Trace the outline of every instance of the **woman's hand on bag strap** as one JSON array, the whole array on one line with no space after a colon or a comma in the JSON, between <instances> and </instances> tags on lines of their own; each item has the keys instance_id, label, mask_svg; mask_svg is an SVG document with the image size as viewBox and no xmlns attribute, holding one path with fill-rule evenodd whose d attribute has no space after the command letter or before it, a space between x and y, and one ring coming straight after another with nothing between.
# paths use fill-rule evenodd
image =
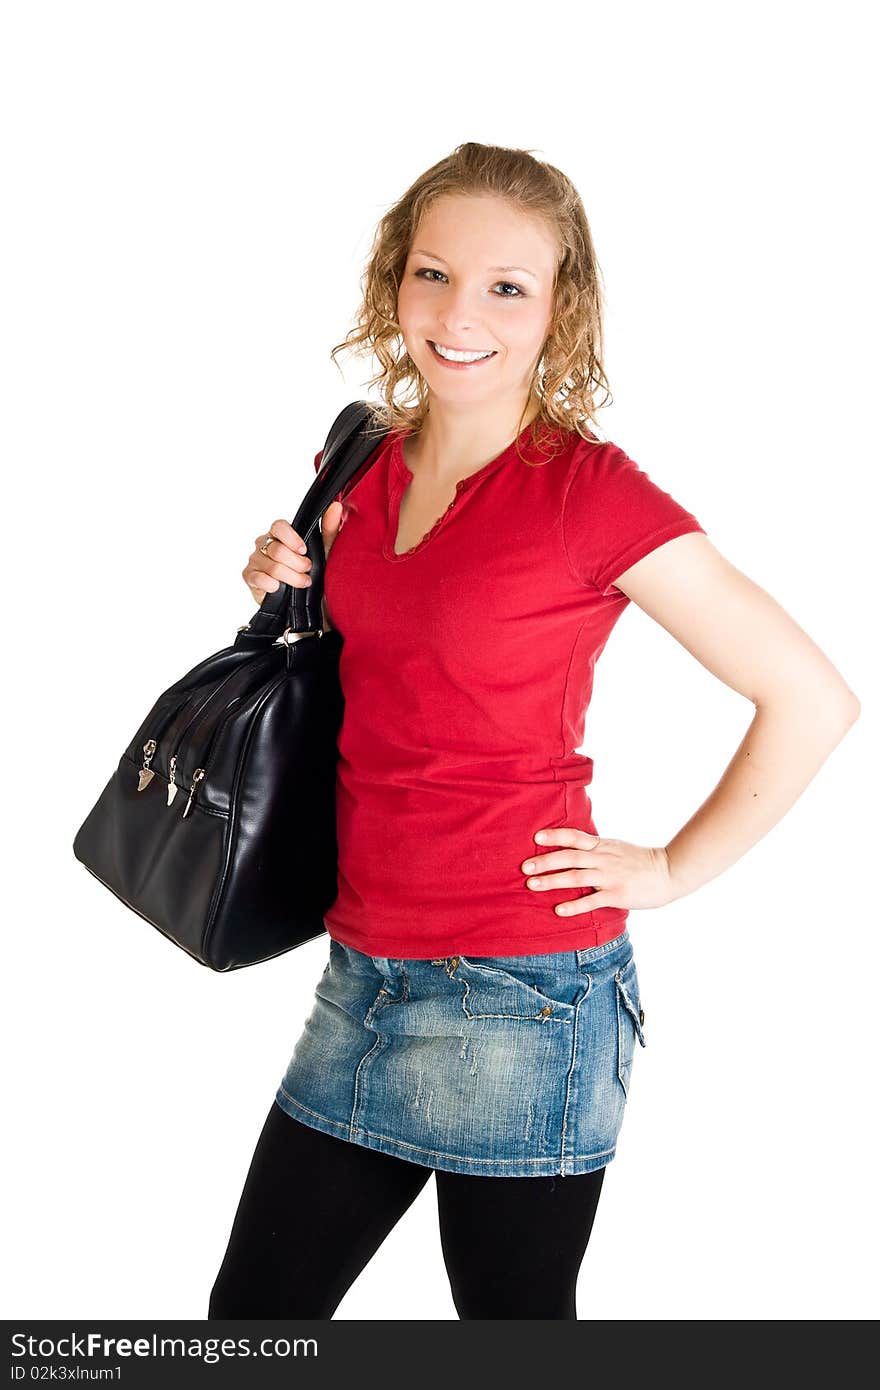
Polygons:
<instances>
[{"instance_id":1,"label":"woman's hand on bag strap","mask_svg":"<svg viewBox=\"0 0 880 1390\"><path fill-rule=\"evenodd\" d=\"M261 604L267 592L275 592L283 582L297 588L311 585L309 574L311 563L302 538L286 519L277 519L263 532L255 538L254 547L242 572L242 576L256 602ZM325 559L329 554L342 523L343 507L341 502L335 500L325 510L321 518L321 530Z\"/></svg>"}]
</instances>

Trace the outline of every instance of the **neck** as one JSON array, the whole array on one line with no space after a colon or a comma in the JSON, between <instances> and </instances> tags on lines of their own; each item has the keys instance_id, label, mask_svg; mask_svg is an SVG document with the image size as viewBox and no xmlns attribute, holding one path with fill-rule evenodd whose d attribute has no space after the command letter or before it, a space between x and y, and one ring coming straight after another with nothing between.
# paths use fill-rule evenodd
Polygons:
<instances>
[{"instance_id":1,"label":"neck","mask_svg":"<svg viewBox=\"0 0 880 1390\"><path fill-rule=\"evenodd\" d=\"M490 414L483 405L471 411L454 409L432 399L428 416L419 432L405 436L402 444L405 462L411 470L438 484L455 481L475 471L504 451L540 412L540 398L532 397L524 414L520 401L515 410L493 408Z\"/></svg>"}]
</instances>

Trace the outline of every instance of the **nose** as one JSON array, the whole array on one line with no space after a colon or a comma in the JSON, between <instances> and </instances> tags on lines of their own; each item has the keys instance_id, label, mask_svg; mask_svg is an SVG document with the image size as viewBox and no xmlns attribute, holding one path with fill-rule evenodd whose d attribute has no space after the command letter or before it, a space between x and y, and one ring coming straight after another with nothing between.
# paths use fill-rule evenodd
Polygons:
<instances>
[{"instance_id":1,"label":"nose","mask_svg":"<svg viewBox=\"0 0 880 1390\"><path fill-rule=\"evenodd\" d=\"M476 292L470 293L466 286L449 289L444 296L442 308L438 314L438 322L444 329L453 342L459 344L463 334L465 342L469 336L473 340L475 347L489 347L491 342L479 340L479 314L475 306L476 300Z\"/></svg>"}]
</instances>

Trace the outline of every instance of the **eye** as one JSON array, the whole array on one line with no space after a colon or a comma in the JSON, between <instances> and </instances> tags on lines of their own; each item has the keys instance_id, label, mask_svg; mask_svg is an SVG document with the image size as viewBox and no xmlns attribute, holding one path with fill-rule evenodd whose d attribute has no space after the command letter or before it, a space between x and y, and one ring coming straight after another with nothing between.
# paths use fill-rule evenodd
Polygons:
<instances>
[{"instance_id":1,"label":"eye","mask_svg":"<svg viewBox=\"0 0 880 1390\"><path fill-rule=\"evenodd\" d=\"M510 299L520 297L527 297L521 287L511 282L498 282L499 284L516 291L516 294L506 294L498 295L497 297ZM434 275L441 275L445 279L444 274L435 268L431 267L422 268L414 272L416 278ZM428 281L431 283L438 283L435 281Z\"/></svg>"}]
</instances>

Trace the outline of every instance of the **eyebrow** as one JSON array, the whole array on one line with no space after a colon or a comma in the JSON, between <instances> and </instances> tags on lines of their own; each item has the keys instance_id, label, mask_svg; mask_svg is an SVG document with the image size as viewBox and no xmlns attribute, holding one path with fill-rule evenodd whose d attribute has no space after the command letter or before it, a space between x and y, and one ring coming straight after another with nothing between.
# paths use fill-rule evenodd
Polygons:
<instances>
[{"instance_id":1,"label":"eyebrow","mask_svg":"<svg viewBox=\"0 0 880 1390\"><path fill-rule=\"evenodd\" d=\"M524 267L510 266L491 266L487 268L493 272L507 273L516 272L529 276L537 281L539 277L532 271ZM420 254L442 262L446 264L443 258L430 251L414 248L411 254Z\"/></svg>"}]
</instances>

